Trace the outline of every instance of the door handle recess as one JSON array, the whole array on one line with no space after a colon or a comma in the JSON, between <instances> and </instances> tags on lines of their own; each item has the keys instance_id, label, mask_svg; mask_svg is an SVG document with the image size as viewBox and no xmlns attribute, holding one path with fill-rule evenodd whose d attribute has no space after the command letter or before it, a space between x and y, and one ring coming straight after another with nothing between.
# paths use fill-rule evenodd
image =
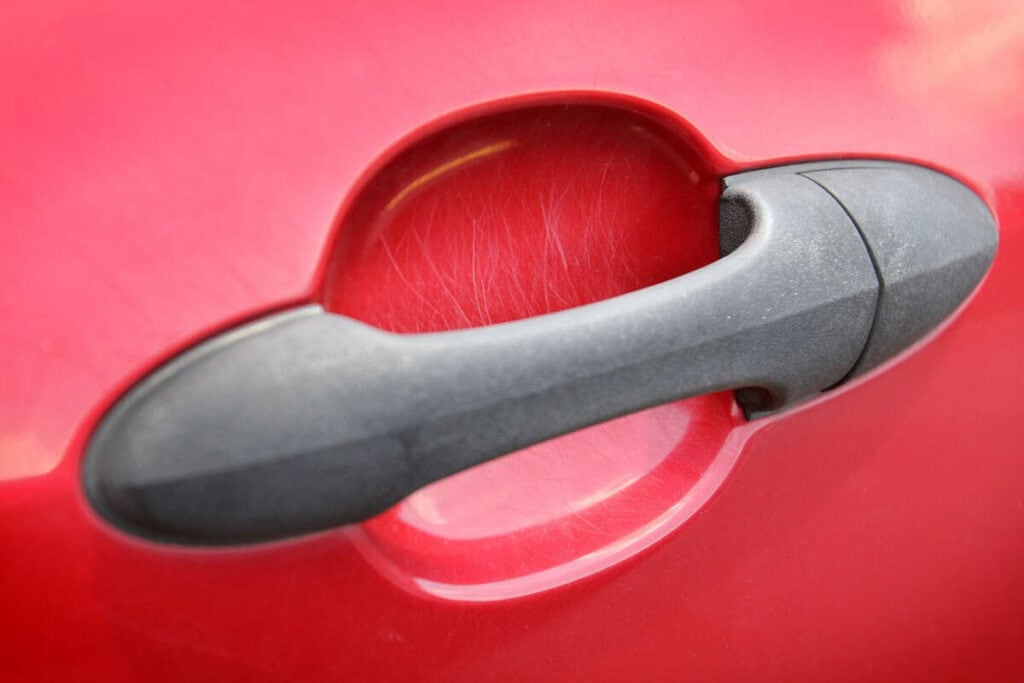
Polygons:
<instances>
[{"instance_id":1,"label":"door handle recess","mask_svg":"<svg viewBox=\"0 0 1024 683\"><path fill-rule=\"evenodd\" d=\"M750 418L790 406L874 368L925 335L959 306L988 270L998 241L994 221L985 204L964 185L941 173L910 165L869 160L797 165L742 173L725 179L720 211L721 259L694 272L645 289L570 310L488 327L437 333L393 334L312 306L264 318L208 340L153 372L122 397L100 422L87 447L83 476L88 497L101 514L123 529L152 539L195 544L229 544L270 540L365 520L433 481L548 438L641 409L708 392L732 389Z\"/></svg>"}]
</instances>

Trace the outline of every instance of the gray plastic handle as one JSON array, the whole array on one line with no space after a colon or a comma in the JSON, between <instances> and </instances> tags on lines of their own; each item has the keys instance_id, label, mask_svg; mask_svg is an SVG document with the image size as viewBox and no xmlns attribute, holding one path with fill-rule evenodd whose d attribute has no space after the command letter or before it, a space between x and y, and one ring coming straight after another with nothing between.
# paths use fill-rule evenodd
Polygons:
<instances>
[{"instance_id":1,"label":"gray plastic handle","mask_svg":"<svg viewBox=\"0 0 1024 683\"><path fill-rule=\"evenodd\" d=\"M88 447L84 472L87 493L98 511L124 529L155 539L204 544L253 542L315 531L372 517L427 483L546 439L630 412L690 396L727 389L758 388L737 394L749 415L776 410L833 387L863 363L870 338L888 339L892 325L875 318L885 278L859 227L824 179L810 172L839 172L826 165L753 172L728 179L721 206L723 258L697 271L650 288L567 311L489 327L430 334L394 335L314 306L269 317L214 338L161 367L126 394L102 420ZM991 217L978 198L951 178L910 166L877 163L874 169L938 181L939 205L955 194L955 214L981 224L962 259L969 288L933 309L947 316L985 273L996 243ZM880 193L901 204L906 200L890 189ZM896 330L901 349L908 334Z\"/></svg>"}]
</instances>

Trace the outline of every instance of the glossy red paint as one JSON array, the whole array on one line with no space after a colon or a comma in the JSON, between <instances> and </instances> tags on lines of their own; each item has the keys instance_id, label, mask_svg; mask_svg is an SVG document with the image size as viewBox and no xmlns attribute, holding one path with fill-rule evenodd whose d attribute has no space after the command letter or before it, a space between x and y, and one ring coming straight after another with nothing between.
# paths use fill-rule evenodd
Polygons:
<instances>
[{"instance_id":1,"label":"glossy red paint","mask_svg":"<svg viewBox=\"0 0 1024 683\"><path fill-rule=\"evenodd\" d=\"M452 2L440 8L381 3L324 7L184 3L165 8L63 2L2 9L0 93L0 312L5 321L0 349L0 676L7 680L605 679L1016 679L1024 670L1024 458L1024 429L1016 399L1024 337L1024 100L1024 14L1016 3L930 2L864 6L801 2L778 7L640 2L601 5L549 2L504 7ZM866 155L916 159L963 176L989 201L1000 223L1001 243L992 272L964 312L925 347L833 396L779 417L726 430L742 436L735 467L714 498L655 543L599 572L525 595L478 604L397 580L390 570L451 585L453 573L486 581L485 561L424 548L406 531L388 536L390 523L438 536L400 508L369 526L249 549L197 551L143 543L109 528L85 504L77 477L82 446L100 412L142 372L205 334L258 313L315 297L328 271L329 230L352 216L341 205L388 163L378 157L405 136L434 132L488 102L534 102L544 92L611 93L601 103L649 101L655 127L677 130L706 174L808 156ZM602 296L628 284L614 268L558 281L561 297ZM667 277L641 256L656 257L657 231L631 245L645 278ZM676 272L687 270L690 246L675 242ZM494 557L510 566L518 546L509 540ZM450 274L477 272L449 254ZM460 324L443 317L402 324Z\"/></svg>"}]
</instances>

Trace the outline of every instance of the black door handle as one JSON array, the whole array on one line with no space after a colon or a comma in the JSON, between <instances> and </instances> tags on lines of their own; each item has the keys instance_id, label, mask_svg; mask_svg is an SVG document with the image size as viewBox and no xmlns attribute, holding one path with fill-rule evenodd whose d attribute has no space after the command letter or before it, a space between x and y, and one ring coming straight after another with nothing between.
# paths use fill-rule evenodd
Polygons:
<instances>
[{"instance_id":1,"label":"black door handle","mask_svg":"<svg viewBox=\"0 0 1024 683\"><path fill-rule=\"evenodd\" d=\"M130 531L156 539L205 544L269 540L366 519L430 482L542 440L633 411L706 392L733 389L750 417L786 407L872 368L924 335L958 306L985 274L997 246L995 224L984 203L961 183L936 172L904 164L860 161L810 164L748 172L726 179L721 205L722 259L697 271L653 287L564 312L471 330L411 335L391 334L313 306L269 317L214 338L161 367L127 393L103 419L88 446L83 475L90 500L109 520Z\"/></svg>"}]
</instances>

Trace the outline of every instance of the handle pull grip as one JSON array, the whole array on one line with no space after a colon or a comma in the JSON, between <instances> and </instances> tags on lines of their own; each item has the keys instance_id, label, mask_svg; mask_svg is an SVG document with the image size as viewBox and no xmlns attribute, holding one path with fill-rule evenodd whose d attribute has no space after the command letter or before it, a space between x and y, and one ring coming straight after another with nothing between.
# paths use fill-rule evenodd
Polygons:
<instances>
[{"instance_id":1,"label":"handle pull grip","mask_svg":"<svg viewBox=\"0 0 1024 683\"><path fill-rule=\"evenodd\" d=\"M750 416L777 410L823 391L889 357L945 318L977 284L991 260L996 235L989 211L972 192L946 176L911 166L881 163L851 169L848 162L750 172L727 179L720 206L723 258L697 271L639 291L567 311L477 329L410 335L388 333L315 306L269 317L211 339L160 368L127 393L102 420L88 447L84 477L89 498L103 515L125 529L159 540L204 544L255 542L315 531L372 517L426 484L539 441L644 408L708 392L756 387L761 390L737 394ZM942 247L921 249L942 263L883 269L879 254L917 240L933 245L937 234ZM910 238L878 201L906 205L908 185L920 194L926 224ZM883 223L883 239L869 235L859 216ZM930 297L925 320L914 318L915 297ZM942 231L955 233L966 246L957 254Z\"/></svg>"}]
</instances>

